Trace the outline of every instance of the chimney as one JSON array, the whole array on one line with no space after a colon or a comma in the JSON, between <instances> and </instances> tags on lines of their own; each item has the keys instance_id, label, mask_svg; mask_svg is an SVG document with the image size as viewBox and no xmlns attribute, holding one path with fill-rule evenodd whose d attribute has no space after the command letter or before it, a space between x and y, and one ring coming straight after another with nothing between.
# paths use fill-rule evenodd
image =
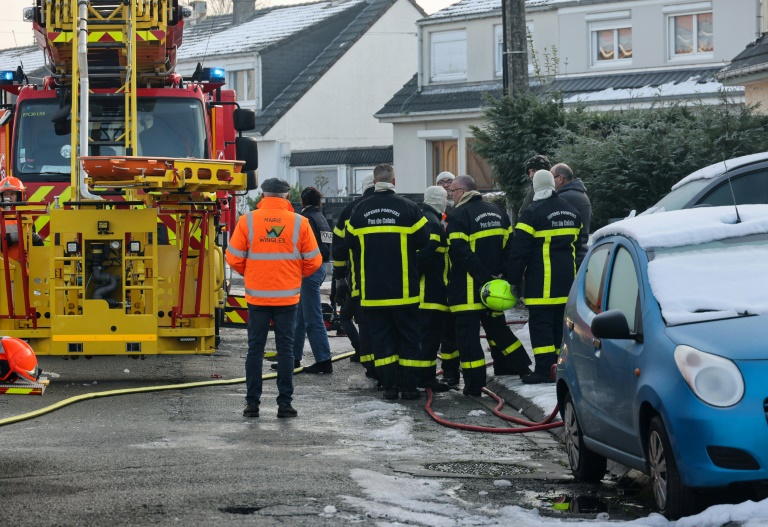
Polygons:
<instances>
[{"instance_id":1,"label":"chimney","mask_svg":"<svg viewBox=\"0 0 768 527\"><path fill-rule=\"evenodd\" d=\"M207 2L204 0L192 0L189 5L192 9L192 15L190 21L192 25L204 20L207 14Z\"/></svg>"},{"instance_id":2,"label":"chimney","mask_svg":"<svg viewBox=\"0 0 768 527\"><path fill-rule=\"evenodd\" d=\"M255 0L233 0L233 24L238 25L250 19L256 13L255 4Z\"/></svg>"}]
</instances>

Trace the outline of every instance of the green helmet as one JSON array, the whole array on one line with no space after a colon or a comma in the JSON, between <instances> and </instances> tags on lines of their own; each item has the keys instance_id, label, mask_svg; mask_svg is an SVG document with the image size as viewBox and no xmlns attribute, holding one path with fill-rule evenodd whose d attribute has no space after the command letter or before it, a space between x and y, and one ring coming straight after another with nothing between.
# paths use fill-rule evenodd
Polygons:
<instances>
[{"instance_id":1,"label":"green helmet","mask_svg":"<svg viewBox=\"0 0 768 527\"><path fill-rule=\"evenodd\" d=\"M481 300L484 305L493 311L502 312L513 307L516 303L517 299L511 290L511 286L506 280L500 279L495 279L483 285L480 291Z\"/></svg>"}]
</instances>

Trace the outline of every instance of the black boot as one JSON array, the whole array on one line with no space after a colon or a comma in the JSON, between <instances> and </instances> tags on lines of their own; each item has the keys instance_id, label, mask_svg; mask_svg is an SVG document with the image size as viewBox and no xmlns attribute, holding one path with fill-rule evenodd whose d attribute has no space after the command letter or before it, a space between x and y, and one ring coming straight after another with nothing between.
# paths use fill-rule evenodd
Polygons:
<instances>
[{"instance_id":1,"label":"black boot","mask_svg":"<svg viewBox=\"0 0 768 527\"><path fill-rule=\"evenodd\" d=\"M437 379L433 379L428 382L419 385L420 388L429 389L436 393L439 393L448 391L452 388L447 384L441 383Z\"/></svg>"},{"instance_id":2,"label":"black boot","mask_svg":"<svg viewBox=\"0 0 768 527\"><path fill-rule=\"evenodd\" d=\"M553 383L555 382L551 372L552 365L554 365L557 359L557 353L546 353L535 356L536 362L536 366L533 372L525 375L521 375L521 379L524 384L530 384Z\"/></svg>"},{"instance_id":3,"label":"black boot","mask_svg":"<svg viewBox=\"0 0 768 527\"><path fill-rule=\"evenodd\" d=\"M328 359L328 360L317 362L303 369L303 373L316 374L329 374L333 372L332 360Z\"/></svg>"},{"instance_id":4,"label":"black boot","mask_svg":"<svg viewBox=\"0 0 768 527\"><path fill-rule=\"evenodd\" d=\"M300 368L301 368L301 361L297 360L294 360L294 370ZM270 368L273 370L277 370L278 368L278 363L276 362L272 364L271 364Z\"/></svg>"}]
</instances>

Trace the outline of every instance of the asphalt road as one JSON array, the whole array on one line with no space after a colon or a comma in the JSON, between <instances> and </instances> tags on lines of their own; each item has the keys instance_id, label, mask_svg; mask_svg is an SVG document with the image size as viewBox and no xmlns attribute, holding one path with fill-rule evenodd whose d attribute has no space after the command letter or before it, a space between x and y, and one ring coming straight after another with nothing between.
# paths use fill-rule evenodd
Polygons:
<instances>
[{"instance_id":1,"label":"asphalt road","mask_svg":"<svg viewBox=\"0 0 768 527\"><path fill-rule=\"evenodd\" d=\"M597 487L578 485L570 478L561 443L548 432L501 435L458 431L437 425L424 411L424 400L384 402L379 391L365 383L360 366L345 359L334 363L332 375L296 374L294 404L300 415L295 419L276 419L275 380L266 380L260 419L242 418L244 383L113 396L77 402L35 418L0 427L0 502L3 506L0 524L17 526L68 525L376 525L385 519L420 525L454 525L444 522L460 512L471 520L468 524L493 525L499 508L514 505L539 509L544 516L593 518L605 505L612 519L644 516L650 511L632 497L632 483L606 482ZM118 357L71 360L40 356L40 363L52 382L43 396L0 395L0 419L34 411L81 394L183 383L241 379L244 375L245 330L227 329L221 348L214 356L157 356L140 360ZM478 400L453 392L437 395L433 406L445 419L504 428L509 425L491 414L492 400L485 396ZM395 480L408 485L429 485L432 480L446 490L427 517L404 496L398 498L399 484L389 491L385 485ZM572 504L571 511L551 509L563 496L575 505L584 497L590 504L587 513ZM335 355L351 351L347 338L331 338Z\"/></svg>"}]
</instances>

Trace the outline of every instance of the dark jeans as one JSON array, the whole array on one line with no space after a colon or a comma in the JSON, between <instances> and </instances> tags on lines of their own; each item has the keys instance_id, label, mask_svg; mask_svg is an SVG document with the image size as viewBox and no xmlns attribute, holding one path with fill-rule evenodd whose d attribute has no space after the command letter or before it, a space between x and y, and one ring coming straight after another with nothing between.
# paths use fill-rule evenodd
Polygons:
<instances>
[{"instance_id":1,"label":"dark jeans","mask_svg":"<svg viewBox=\"0 0 768 527\"><path fill-rule=\"evenodd\" d=\"M293 353L294 325L297 313L297 305L283 306L259 306L248 304L248 349L245 362L246 378L246 403L251 404L259 404L262 392L262 373L264 350L270 326L270 319L274 327L277 356L277 386L278 392L277 403L284 405L292 403L294 358Z\"/></svg>"}]
</instances>

